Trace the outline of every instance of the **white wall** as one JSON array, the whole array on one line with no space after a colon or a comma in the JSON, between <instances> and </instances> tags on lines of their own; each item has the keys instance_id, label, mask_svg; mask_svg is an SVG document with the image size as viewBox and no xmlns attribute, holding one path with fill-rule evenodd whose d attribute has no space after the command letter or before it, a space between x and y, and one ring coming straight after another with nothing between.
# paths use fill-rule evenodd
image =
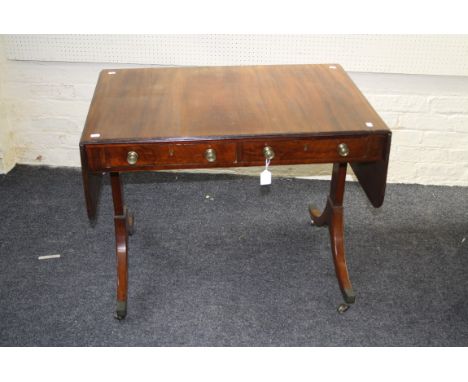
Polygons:
<instances>
[{"instance_id":1,"label":"white wall","mask_svg":"<svg viewBox=\"0 0 468 382\"><path fill-rule=\"evenodd\" d=\"M393 131L393 141L388 182L468 186L468 77L357 73L350 73L353 79ZM12 142L7 131L12 131L17 164L44 164L54 166L80 166L78 144L99 70L106 68L139 67L135 65L22 61L4 60L0 65L0 73L3 83L3 92L0 105L8 105L5 119L5 106L2 106L0 119L2 130L0 137L0 151L11 146ZM274 175L305 176L330 175L330 165L307 166L285 166L273 168ZM258 174L259 170L254 168L224 170L241 174Z\"/></svg>"},{"instance_id":2,"label":"white wall","mask_svg":"<svg viewBox=\"0 0 468 382\"><path fill-rule=\"evenodd\" d=\"M0 173L6 173L14 167L16 160L15 149L13 139L12 129L9 118L11 107L10 101L5 90L6 74L6 67L7 61L5 57L4 46L0 35Z\"/></svg>"},{"instance_id":3,"label":"white wall","mask_svg":"<svg viewBox=\"0 0 468 382\"><path fill-rule=\"evenodd\" d=\"M170 66L249 65L328 63L338 62L349 71L358 72L468 76L468 35L440 34L436 35L363 34L208 34L155 34L151 35L87 34L62 34L6 35L6 50L8 59L65 62L88 62L99 63L103 62L166 65Z\"/></svg>"}]
</instances>

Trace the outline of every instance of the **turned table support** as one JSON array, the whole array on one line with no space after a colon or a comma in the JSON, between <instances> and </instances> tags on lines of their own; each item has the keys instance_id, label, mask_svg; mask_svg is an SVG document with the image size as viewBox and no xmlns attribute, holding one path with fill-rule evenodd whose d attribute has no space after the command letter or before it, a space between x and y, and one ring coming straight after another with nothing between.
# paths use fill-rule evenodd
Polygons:
<instances>
[{"instance_id":1,"label":"turned table support","mask_svg":"<svg viewBox=\"0 0 468 382\"><path fill-rule=\"evenodd\" d=\"M316 207L311 205L309 208L312 223L318 226L322 226L327 225L329 229L330 239L335 271L342 294L346 303L350 304L355 302L355 295L350 280L346 262L344 246L343 198L344 194L347 163L334 163L333 168L330 191L324 211L321 213Z\"/></svg>"},{"instance_id":2,"label":"turned table support","mask_svg":"<svg viewBox=\"0 0 468 382\"><path fill-rule=\"evenodd\" d=\"M116 245L117 275L117 300L116 313L115 317L120 320L126 317L127 309L128 272L128 235L133 234L133 214L128 211L124 204L122 183L118 172L110 172L112 194L114 209L114 218Z\"/></svg>"}]
</instances>

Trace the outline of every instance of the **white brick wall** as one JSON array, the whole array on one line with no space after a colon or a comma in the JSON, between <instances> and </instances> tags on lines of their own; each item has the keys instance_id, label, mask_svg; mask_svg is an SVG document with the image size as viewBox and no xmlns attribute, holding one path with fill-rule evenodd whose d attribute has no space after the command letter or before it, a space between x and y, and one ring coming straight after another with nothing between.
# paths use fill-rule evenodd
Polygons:
<instances>
[{"instance_id":1,"label":"white brick wall","mask_svg":"<svg viewBox=\"0 0 468 382\"><path fill-rule=\"evenodd\" d=\"M1 35L0 37L0 173L8 172L15 165L16 157L10 120L9 118L11 106L11 104L6 94L5 87L6 76L5 76L7 60L5 59L4 48L2 44Z\"/></svg>"},{"instance_id":2,"label":"white brick wall","mask_svg":"<svg viewBox=\"0 0 468 382\"><path fill-rule=\"evenodd\" d=\"M389 182L468 186L468 77L432 76L420 76L388 74L374 74L355 73L351 76L392 130L393 134L389 173Z\"/></svg>"},{"instance_id":3,"label":"white brick wall","mask_svg":"<svg viewBox=\"0 0 468 382\"><path fill-rule=\"evenodd\" d=\"M468 186L468 77L457 77L389 74L351 73L353 79L392 130L393 135L389 177L390 182ZM3 95L0 101L1 115L0 155L13 147L17 163L30 164L43 164L55 166L80 166L78 143L99 71L105 68L135 67L139 65L97 64L8 61L0 59L0 77L3 84ZM306 176L324 176L330 173L330 165L310 166L282 166L273 168L273 175ZM259 174L259 168L226 169L226 172L245 174ZM8 138L12 132L14 142ZM10 169L0 167L0 171Z\"/></svg>"}]
</instances>

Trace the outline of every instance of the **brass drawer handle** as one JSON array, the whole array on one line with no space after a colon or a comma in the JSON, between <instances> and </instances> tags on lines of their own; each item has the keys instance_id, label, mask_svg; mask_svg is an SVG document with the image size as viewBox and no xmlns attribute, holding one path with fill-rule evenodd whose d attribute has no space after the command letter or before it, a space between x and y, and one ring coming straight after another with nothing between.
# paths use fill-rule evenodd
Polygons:
<instances>
[{"instance_id":1,"label":"brass drawer handle","mask_svg":"<svg viewBox=\"0 0 468 382\"><path fill-rule=\"evenodd\" d=\"M343 157L345 157L349 155L349 147L344 143L340 143L338 146L337 150L339 155Z\"/></svg>"},{"instance_id":2,"label":"brass drawer handle","mask_svg":"<svg viewBox=\"0 0 468 382\"><path fill-rule=\"evenodd\" d=\"M216 161L216 151L214 149L210 148L205 150L205 159L209 162L211 163Z\"/></svg>"},{"instance_id":3,"label":"brass drawer handle","mask_svg":"<svg viewBox=\"0 0 468 382\"><path fill-rule=\"evenodd\" d=\"M271 146L266 146L263 148L263 152L265 159L270 160L272 160L274 158L275 154Z\"/></svg>"},{"instance_id":4,"label":"brass drawer handle","mask_svg":"<svg viewBox=\"0 0 468 382\"><path fill-rule=\"evenodd\" d=\"M131 165L135 165L137 163L138 157L138 153L134 151L129 151L127 155L127 162Z\"/></svg>"}]
</instances>

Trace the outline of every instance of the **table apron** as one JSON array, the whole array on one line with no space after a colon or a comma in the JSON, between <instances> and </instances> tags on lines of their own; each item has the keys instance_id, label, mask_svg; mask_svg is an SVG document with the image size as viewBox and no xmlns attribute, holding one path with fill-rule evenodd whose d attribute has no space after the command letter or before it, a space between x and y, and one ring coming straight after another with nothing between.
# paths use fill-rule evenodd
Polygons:
<instances>
[{"instance_id":1,"label":"table apron","mask_svg":"<svg viewBox=\"0 0 468 382\"><path fill-rule=\"evenodd\" d=\"M117 171L133 171L202 168L233 167L260 166L266 164L263 150L267 145L274 150L274 157L271 161L270 165L282 165L324 163L355 162L370 162L384 160L386 152L387 134L373 134L364 136L347 136L300 138L278 138L268 139L258 138L252 139L191 141L185 142L150 142L128 143L90 144L84 145L84 151L87 157L87 165L89 170L98 172ZM132 165L128 163L128 152L136 152L138 157L136 163ZM349 153L345 156L341 156L337 146L344 143L348 147ZM210 149L215 153L216 159L211 163L207 158L206 152Z\"/></svg>"}]
</instances>

